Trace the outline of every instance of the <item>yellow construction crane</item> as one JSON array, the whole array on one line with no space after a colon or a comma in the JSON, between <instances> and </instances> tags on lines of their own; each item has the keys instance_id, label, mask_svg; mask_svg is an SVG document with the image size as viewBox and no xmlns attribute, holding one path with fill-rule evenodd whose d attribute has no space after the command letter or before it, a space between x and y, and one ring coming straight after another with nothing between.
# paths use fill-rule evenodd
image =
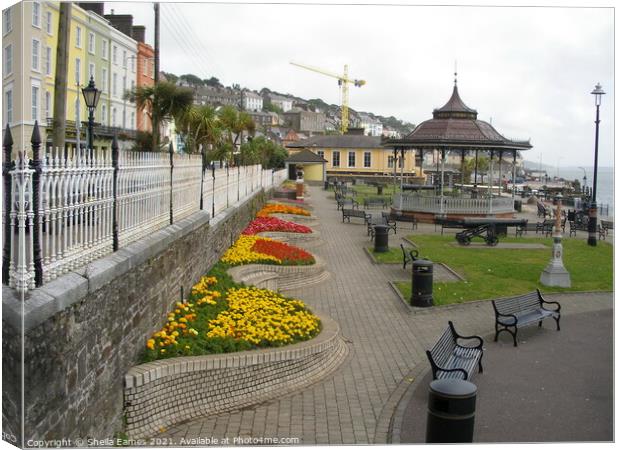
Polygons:
<instances>
[{"instance_id":1,"label":"yellow construction crane","mask_svg":"<svg viewBox=\"0 0 620 450\"><path fill-rule=\"evenodd\" d=\"M344 73L340 75L318 68L293 62L290 62L290 64L312 71L335 78L336 78L341 89L341 131L343 134L347 132L349 123L348 106L348 84L350 83L357 87L360 87L366 84L365 80L350 79L348 76L348 65L344 65Z\"/></svg>"}]
</instances>

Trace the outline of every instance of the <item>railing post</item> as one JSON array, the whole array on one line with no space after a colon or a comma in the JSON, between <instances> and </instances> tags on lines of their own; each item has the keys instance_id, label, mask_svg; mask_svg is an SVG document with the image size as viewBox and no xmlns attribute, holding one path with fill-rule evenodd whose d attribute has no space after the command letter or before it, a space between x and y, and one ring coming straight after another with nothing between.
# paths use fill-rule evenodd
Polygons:
<instances>
[{"instance_id":1,"label":"railing post","mask_svg":"<svg viewBox=\"0 0 620 450\"><path fill-rule=\"evenodd\" d=\"M170 224L173 224L173 172L174 164L173 157L174 149L171 141L169 146L170 168L170 207L169 205L170 211L169 210L170 218Z\"/></svg>"},{"instance_id":2,"label":"railing post","mask_svg":"<svg viewBox=\"0 0 620 450\"><path fill-rule=\"evenodd\" d=\"M113 185L113 196L112 219L113 248L113 251L117 251L119 247L119 233L117 205L118 205L118 183L119 161L119 147L116 134L116 132L113 137L112 146Z\"/></svg>"},{"instance_id":3,"label":"railing post","mask_svg":"<svg viewBox=\"0 0 620 450\"><path fill-rule=\"evenodd\" d=\"M237 201L241 200L240 199L240 176L241 178L240 170L240 166L237 166L238 171L237 182Z\"/></svg>"},{"instance_id":4,"label":"railing post","mask_svg":"<svg viewBox=\"0 0 620 450\"><path fill-rule=\"evenodd\" d=\"M201 150L202 170L200 196L200 210L204 209L203 191L204 191L203 187L205 178L205 172L207 168L206 159L206 155L204 149L202 146Z\"/></svg>"},{"instance_id":5,"label":"railing post","mask_svg":"<svg viewBox=\"0 0 620 450\"><path fill-rule=\"evenodd\" d=\"M213 218L215 215L215 165L213 162L211 166L212 178L212 197L211 195L212 201L212 213L211 217Z\"/></svg>"},{"instance_id":6,"label":"railing post","mask_svg":"<svg viewBox=\"0 0 620 450\"><path fill-rule=\"evenodd\" d=\"M42 285L43 279L41 240L41 220L42 204L40 192L40 185L42 169L40 151L41 142L38 121L35 121L33 131L31 137L31 143L33 158L30 162L30 166L33 171L32 179L33 225L32 229L33 235L33 253L35 286L38 287Z\"/></svg>"},{"instance_id":7,"label":"railing post","mask_svg":"<svg viewBox=\"0 0 620 450\"><path fill-rule=\"evenodd\" d=\"M5 133L3 141L3 161L2 168L4 195L4 240L2 266L2 284L9 285L9 273L11 246L12 245L11 206L13 202L13 194L11 188L12 187L10 171L13 170L13 163L11 160L13 141L9 125L7 124L5 129Z\"/></svg>"}]
</instances>

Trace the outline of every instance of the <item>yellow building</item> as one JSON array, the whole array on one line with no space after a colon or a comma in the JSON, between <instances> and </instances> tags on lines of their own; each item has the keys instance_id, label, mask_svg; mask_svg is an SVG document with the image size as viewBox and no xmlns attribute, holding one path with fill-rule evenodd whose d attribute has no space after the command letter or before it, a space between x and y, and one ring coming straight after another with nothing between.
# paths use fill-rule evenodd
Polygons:
<instances>
[{"instance_id":1,"label":"yellow building","mask_svg":"<svg viewBox=\"0 0 620 450\"><path fill-rule=\"evenodd\" d=\"M395 170L399 176L401 172L407 178L422 177L421 168L416 162L415 152L405 152L404 168L401 164L400 154L395 162L393 150L384 148L381 143L381 137L366 136L354 129L350 129L349 133L342 135L317 136L307 139L289 143L286 147L289 152L291 161L295 161L295 154L304 150L309 151L326 161L324 170L319 170L318 166L304 168L304 179L310 181L323 181L333 178L348 180L355 178L364 178L373 180L393 177Z\"/></svg>"}]
</instances>

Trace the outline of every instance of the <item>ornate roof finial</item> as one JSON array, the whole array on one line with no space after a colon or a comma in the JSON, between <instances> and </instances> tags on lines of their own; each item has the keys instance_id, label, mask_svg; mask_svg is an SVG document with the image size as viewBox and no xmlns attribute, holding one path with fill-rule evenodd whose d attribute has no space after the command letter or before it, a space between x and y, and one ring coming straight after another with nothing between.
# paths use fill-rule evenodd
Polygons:
<instances>
[{"instance_id":1,"label":"ornate roof finial","mask_svg":"<svg viewBox=\"0 0 620 450\"><path fill-rule=\"evenodd\" d=\"M454 65L454 77L455 75L454 81L455 87L457 84L457 60L455 60Z\"/></svg>"}]
</instances>

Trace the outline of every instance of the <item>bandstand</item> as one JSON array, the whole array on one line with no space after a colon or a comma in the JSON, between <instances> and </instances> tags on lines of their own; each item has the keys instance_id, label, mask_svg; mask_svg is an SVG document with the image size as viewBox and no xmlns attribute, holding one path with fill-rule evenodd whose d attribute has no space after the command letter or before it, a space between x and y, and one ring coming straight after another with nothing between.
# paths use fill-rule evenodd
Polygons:
<instances>
[{"instance_id":1,"label":"bandstand","mask_svg":"<svg viewBox=\"0 0 620 450\"><path fill-rule=\"evenodd\" d=\"M466 217L512 217L514 211L514 188L511 196L501 196L502 164L505 156L512 157L512 179L516 179L516 162L517 152L532 149L529 141L515 141L505 138L490 124L477 118L477 111L468 107L460 98L455 77L452 96L444 106L433 111L433 118L421 123L408 135L401 139L388 139L383 142L384 147L393 150L395 159L399 154L402 159L406 151L417 151L420 161L425 151L438 151L440 155L440 163L437 169L439 184L437 191L431 194L421 191L395 193L392 206L393 210L408 215L415 216L418 220L429 222L438 218L459 219ZM461 166L461 190L455 195L445 195L444 188L446 168L445 163L447 154L460 156ZM471 190L464 189L465 182L463 178L465 156L471 154L475 156L474 181ZM488 154L489 158L489 173L487 185L478 184L478 153ZM499 164L499 191L493 187L493 173L495 158Z\"/></svg>"}]
</instances>

